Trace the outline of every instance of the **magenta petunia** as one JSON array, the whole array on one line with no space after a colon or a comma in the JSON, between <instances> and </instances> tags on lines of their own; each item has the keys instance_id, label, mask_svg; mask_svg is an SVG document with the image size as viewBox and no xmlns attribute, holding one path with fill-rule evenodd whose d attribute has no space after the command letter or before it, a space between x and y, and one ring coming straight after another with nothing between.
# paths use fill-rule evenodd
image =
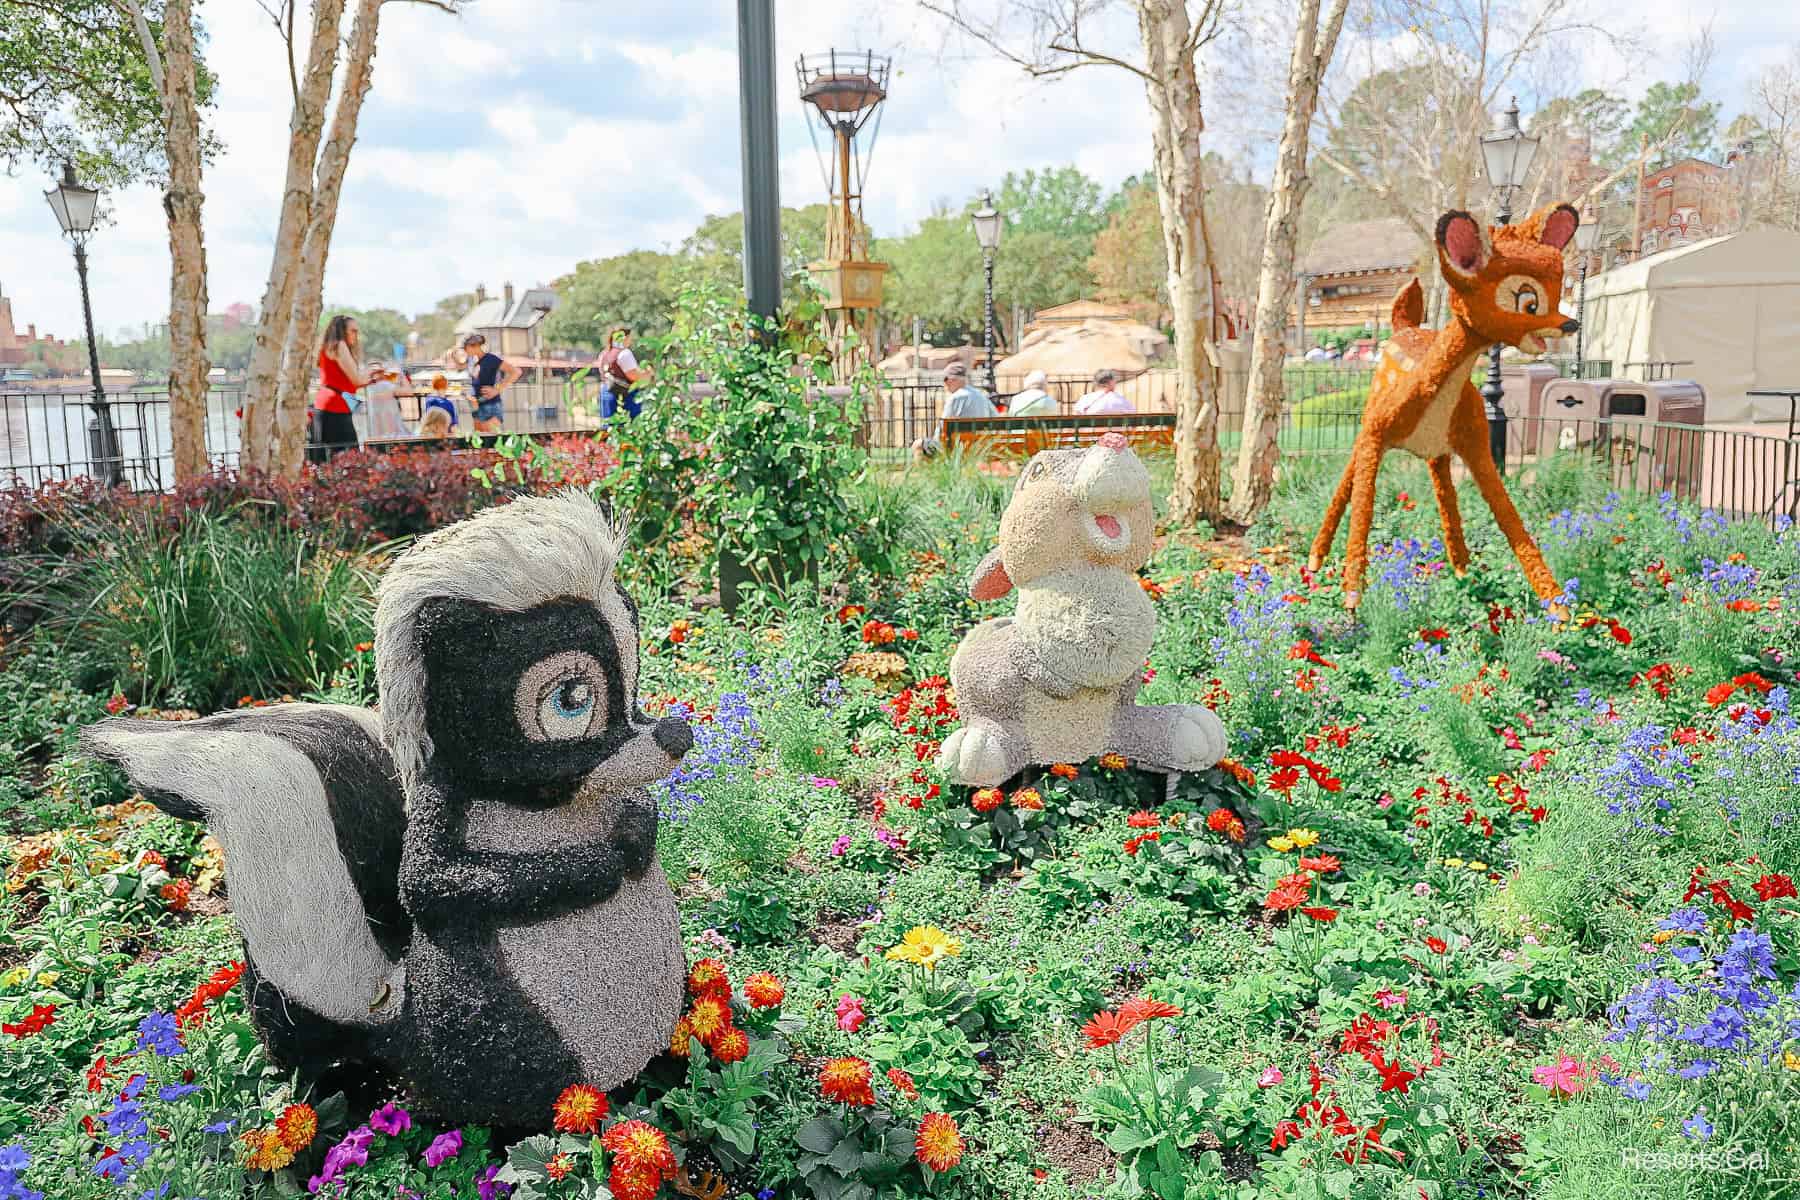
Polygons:
<instances>
[{"instance_id":1,"label":"magenta petunia","mask_svg":"<svg viewBox=\"0 0 1800 1200\"><path fill-rule=\"evenodd\" d=\"M372 1113L368 1124L375 1130L389 1136L396 1136L410 1129L412 1122L409 1112L390 1101Z\"/></svg>"},{"instance_id":2,"label":"magenta petunia","mask_svg":"<svg viewBox=\"0 0 1800 1200\"><path fill-rule=\"evenodd\" d=\"M437 1136L424 1151L423 1159L427 1166L435 1168L450 1159L457 1157L463 1146L463 1136L460 1130L453 1130Z\"/></svg>"}]
</instances>

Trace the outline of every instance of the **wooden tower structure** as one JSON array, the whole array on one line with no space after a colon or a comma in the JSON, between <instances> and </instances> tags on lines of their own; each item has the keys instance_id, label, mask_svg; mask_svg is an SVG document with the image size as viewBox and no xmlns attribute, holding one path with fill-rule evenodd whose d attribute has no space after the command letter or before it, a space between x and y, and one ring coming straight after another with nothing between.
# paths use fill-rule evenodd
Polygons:
<instances>
[{"instance_id":1,"label":"wooden tower structure","mask_svg":"<svg viewBox=\"0 0 1800 1200\"><path fill-rule=\"evenodd\" d=\"M879 113L887 94L892 58L869 51L851 52L834 50L800 56L796 66L801 99L809 106L809 130L819 153L831 201L824 258L808 266L822 292L837 378L847 380L861 364L875 358L875 314L881 303L886 264L871 261L862 204L864 179L880 122ZM821 146L817 135L824 131L830 145Z\"/></svg>"}]
</instances>

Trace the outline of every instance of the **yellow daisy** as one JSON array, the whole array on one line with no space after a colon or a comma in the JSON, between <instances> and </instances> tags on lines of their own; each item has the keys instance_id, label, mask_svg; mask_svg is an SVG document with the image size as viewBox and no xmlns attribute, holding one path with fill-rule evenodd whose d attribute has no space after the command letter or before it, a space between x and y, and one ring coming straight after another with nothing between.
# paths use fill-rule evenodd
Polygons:
<instances>
[{"instance_id":1,"label":"yellow daisy","mask_svg":"<svg viewBox=\"0 0 1800 1200\"><path fill-rule=\"evenodd\" d=\"M1287 836L1293 843L1296 848L1305 849L1317 844L1321 836L1315 831L1305 828L1289 829Z\"/></svg>"},{"instance_id":2,"label":"yellow daisy","mask_svg":"<svg viewBox=\"0 0 1800 1200\"><path fill-rule=\"evenodd\" d=\"M1276 836L1268 840L1269 847L1281 852L1288 852L1296 849L1296 843L1289 836Z\"/></svg>"}]
</instances>

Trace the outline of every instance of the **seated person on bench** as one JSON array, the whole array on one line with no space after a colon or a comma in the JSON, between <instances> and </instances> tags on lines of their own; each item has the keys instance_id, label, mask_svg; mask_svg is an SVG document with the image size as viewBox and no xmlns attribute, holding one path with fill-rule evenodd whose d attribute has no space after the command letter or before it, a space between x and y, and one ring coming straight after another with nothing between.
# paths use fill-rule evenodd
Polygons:
<instances>
[{"instance_id":1,"label":"seated person on bench","mask_svg":"<svg viewBox=\"0 0 1800 1200\"><path fill-rule=\"evenodd\" d=\"M1031 371L1025 378L1023 390L1012 397L1009 403L1007 415L1019 417L1058 415L1059 409L1057 400L1046 391L1047 375L1042 369Z\"/></svg>"},{"instance_id":2,"label":"seated person on bench","mask_svg":"<svg viewBox=\"0 0 1800 1200\"><path fill-rule=\"evenodd\" d=\"M966 365L960 362L952 362L944 371L944 387L946 398L935 437L924 437L914 443L913 449L918 456L926 458L934 457L941 452L947 439L945 419L956 417L991 417L999 415L988 397L968 383Z\"/></svg>"},{"instance_id":3,"label":"seated person on bench","mask_svg":"<svg viewBox=\"0 0 1800 1200\"><path fill-rule=\"evenodd\" d=\"M1134 404L1117 390L1117 374L1112 370L1103 368L1097 372L1094 379L1095 390L1083 396L1076 402L1075 411L1081 415L1129 414L1135 411Z\"/></svg>"}]
</instances>

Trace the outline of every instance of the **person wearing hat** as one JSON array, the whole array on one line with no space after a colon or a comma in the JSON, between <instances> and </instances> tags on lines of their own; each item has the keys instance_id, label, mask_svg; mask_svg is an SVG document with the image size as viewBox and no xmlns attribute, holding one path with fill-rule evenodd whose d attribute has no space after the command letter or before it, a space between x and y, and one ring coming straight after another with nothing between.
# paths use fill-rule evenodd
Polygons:
<instances>
[{"instance_id":1,"label":"person wearing hat","mask_svg":"<svg viewBox=\"0 0 1800 1200\"><path fill-rule=\"evenodd\" d=\"M946 398L941 412L936 436L922 438L914 443L913 449L920 457L933 457L942 451L947 435L946 419L954 417L993 417L999 414L985 393L973 387L968 381L967 365L957 360L945 368L943 383Z\"/></svg>"},{"instance_id":2,"label":"person wearing hat","mask_svg":"<svg viewBox=\"0 0 1800 1200\"><path fill-rule=\"evenodd\" d=\"M494 433L502 430L504 407L501 394L524 374L522 368L487 350L485 336L479 333L471 333L464 339L460 356L467 374L471 400L475 407L474 426L478 433Z\"/></svg>"},{"instance_id":3,"label":"person wearing hat","mask_svg":"<svg viewBox=\"0 0 1800 1200\"><path fill-rule=\"evenodd\" d=\"M1059 408L1056 399L1046 391L1047 377L1045 370L1037 369L1029 372L1024 381L1024 390L1014 395L1009 402L1008 416L1044 416L1057 415Z\"/></svg>"}]
</instances>

